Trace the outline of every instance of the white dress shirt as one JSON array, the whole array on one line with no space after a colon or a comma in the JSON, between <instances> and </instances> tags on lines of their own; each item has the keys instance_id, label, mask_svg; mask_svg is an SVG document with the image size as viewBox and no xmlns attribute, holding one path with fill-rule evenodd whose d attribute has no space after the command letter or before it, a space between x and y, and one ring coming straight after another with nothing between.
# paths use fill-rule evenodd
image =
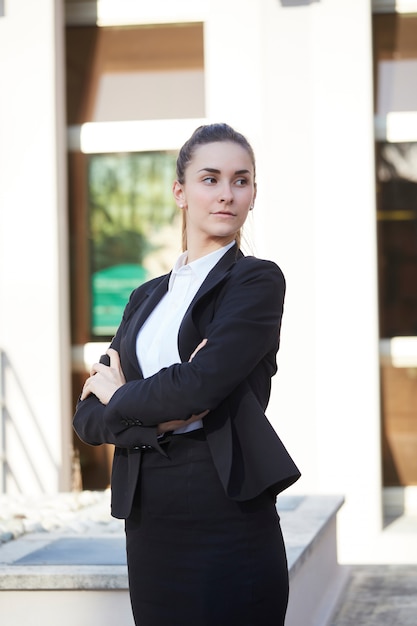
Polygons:
<instances>
[{"instance_id":1,"label":"white dress shirt","mask_svg":"<svg viewBox=\"0 0 417 626\"><path fill-rule=\"evenodd\" d=\"M187 264L187 251L181 254L174 266L169 281L168 290L142 326L137 336L136 347L137 358L144 377L149 377L164 368L181 361L178 349L178 333L183 318L191 302L208 274L227 251L234 245L235 241L207 255ZM188 432L202 427L202 421L198 420L187 426L174 430L175 434Z\"/></svg>"}]
</instances>

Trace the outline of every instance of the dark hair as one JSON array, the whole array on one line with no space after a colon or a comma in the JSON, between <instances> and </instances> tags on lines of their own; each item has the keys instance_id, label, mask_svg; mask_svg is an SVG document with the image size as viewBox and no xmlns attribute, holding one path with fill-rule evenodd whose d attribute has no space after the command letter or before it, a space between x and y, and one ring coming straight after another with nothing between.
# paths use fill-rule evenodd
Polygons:
<instances>
[{"instance_id":1,"label":"dark hair","mask_svg":"<svg viewBox=\"0 0 417 626\"><path fill-rule=\"evenodd\" d=\"M255 175L255 158L253 150L247 139L240 133L236 131L230 126L224 123L212 123L214 124L204 125L197 128L189 139L185 143L178 154L176 169L178 181L183 184L185 180L185 171L188 165L191 161L195 150L198 146L211 143L228 141L236 143L242 146L248 153L252 161Z\"/></svg>"},{"instance_id":2,"label":"dark hair","mask_svg":"<svg viewBox=\"0 0 417 626\"><path fill-rule=\"evenodd\" d=\"M238 144L247 151L251 159L254 170L254 181L256 174L256 169L254 151L246 138L241 134L225 123L214 123L207 125L203 125L197 128L181 148L177 160L176 167L177 179L180 184L184 184L185 180L185 171L192 159L195 151L198 146L216 142L232 142ZM182 237L183 251L187 247L185 218L183 220ZM240 230L236 239L238 246L240 245Z\"/></svg>"}]
</instances>

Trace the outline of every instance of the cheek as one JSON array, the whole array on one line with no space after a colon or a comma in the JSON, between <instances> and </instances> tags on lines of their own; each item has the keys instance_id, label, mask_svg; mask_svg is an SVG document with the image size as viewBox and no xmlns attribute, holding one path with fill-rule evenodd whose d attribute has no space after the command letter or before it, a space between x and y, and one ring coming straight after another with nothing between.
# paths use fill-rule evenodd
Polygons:
<instances>
[{"instance_id":1,"label":"cheek","mask_svg":"<svg viewBox=\"0 0 417 626\"><path fill-rule=\"evenodd\" d=\"M204 207L213 201L212 194L207 193L203 190L199 191L194 191L187 196L187 204L188 208L196 212L204 210Z\"/></svg>"}]
</instances>

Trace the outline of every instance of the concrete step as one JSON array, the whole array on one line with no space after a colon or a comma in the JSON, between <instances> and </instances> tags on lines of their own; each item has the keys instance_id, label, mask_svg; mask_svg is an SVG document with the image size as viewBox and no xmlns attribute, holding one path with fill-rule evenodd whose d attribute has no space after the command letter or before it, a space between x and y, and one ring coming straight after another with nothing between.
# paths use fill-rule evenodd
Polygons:
<instances>
[{"instance_id":1,"label":"concrete step","mask_svg":"<svg viewBox=\"0 0 417 626\"><path fill-rule=\"evenodd\" d=\"M0 599L2 623L30 626L74 626L90 626L95 623L107 626L118 624L133 626L129 603L123 525L115 525L109 515L108 523L101 519L93 525L84 523L88 514L79 512L80 522L78 532L76 515L69 525L49 532L29 532L0 546ZM281 495L277 503L287 550L290 581L290 598L286 626L327 626L347 580L347 570L338 564L336 546L336 515L344 500L339 496L301 496Z\"/></svg>"}]
</instances>

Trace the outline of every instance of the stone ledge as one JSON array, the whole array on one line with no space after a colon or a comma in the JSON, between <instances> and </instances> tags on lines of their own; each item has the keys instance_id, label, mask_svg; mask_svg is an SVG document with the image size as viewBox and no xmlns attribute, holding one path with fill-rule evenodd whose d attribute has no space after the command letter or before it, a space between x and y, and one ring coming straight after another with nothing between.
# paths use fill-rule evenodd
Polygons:
<instances>
[{"instance_id":1,"label":"stone ledge","mask_svg":"<svg viewBox=\"0 0 417 626\"><path fill-rule=\"evenodd\" d=\"M52 532L45 529L51 526L49 516L40 499L37 506L43 519L41 524L42 532L27 532L28 528L39 528L38 512L27 512L30 523L25 525L26 533L19 537L0 546L0 601L4 623L31 626L74 626L89 626L93 623L99 623L103 626L112 626L116 623L133 626L128 590L127 570L125 559L123 523L110 517L109 512L108 493L104 493L90 505L79 510L72 509L63 516L55 514ZM337 563L336 536L336 517L344 499L339 496L292 496L287 493L278 497L277 503L287 550L290 581L290 596L285 626L329 626L332 614L344 588L349 572ZM59 503L49 503L53 510L59 509Z\"/></svg>"},{"instance_id":2,"label":"stone ledge","mask_svg":"<svg viewBox=\"0 0 417 626\"><path fill-rule=\"evenodd\" d=\"M124 550L124 536L121 524L112 533L106 532L105 524L101 521L100 532L81 531L77 533L71 532L28 533L0 547L0 590L115 589L127 589L127 573ZM343 503L343 498L339 496L300 496L280 495L277 501L287 552L290 581L294 578L299 570L315 549Z\"/></svg>"},{"instance_id":3,"label":"stone ledge","mask_svg":"<svg viewBox=\"0 0 417 626\"><path fill-rule=\"evenodd\" d=\"M281 519L281 524L286 546L290 579L296 575L297 571L308 558L311 553L320 542L327 529L333 522L344 501L343 496L327 495L301 496L291 496L286 495L278 497L277 506Z\"/></svg>"},{"instance_id":4,"label":"stone ledge","mask_svg":"<svg viewBox=\"0 0 417 626\"><path fill-rule=\"evenodd\" d=\"M26 535L38 533L45 534L51 533L80 534L84 533L99 534L103 532L123 532L123 524L121 520L116 520L110 516L110 490L104 491L94 491L66 492L47 495L47 494L32 496L17 494L12 495L0 494L0 545Z\"/></svg>"}]
</instances>

